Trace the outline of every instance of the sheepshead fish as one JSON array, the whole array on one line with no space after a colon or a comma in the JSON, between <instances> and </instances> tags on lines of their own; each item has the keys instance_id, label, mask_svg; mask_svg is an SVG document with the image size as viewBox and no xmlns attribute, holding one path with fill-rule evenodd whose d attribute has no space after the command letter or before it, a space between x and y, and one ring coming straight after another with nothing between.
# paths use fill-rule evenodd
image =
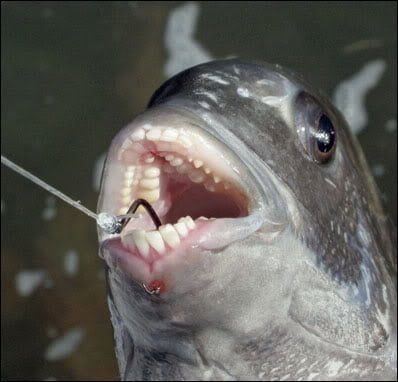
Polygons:
<instances>
[{"instance_id":1,"label":"sheepshead fish","mask_svg":"<svg viewBox=\"0 0 398 382\"><path fill-rule=\"evenodd\" d=\"M162 222L158 230L142 206L120 233L111 235L99 231L100 253L107 265L108 299L121 378L127 380L373 380L396 379L396 246L381 207L376 188L361 150L343 118L329 100L298 76L279 66L233 59L207 63L186 70L167 81L154 94L147 109L113 139L105 164L98 212L124 214L135 199L142 198L150 202Z\"/></svg>"}]
</instances>

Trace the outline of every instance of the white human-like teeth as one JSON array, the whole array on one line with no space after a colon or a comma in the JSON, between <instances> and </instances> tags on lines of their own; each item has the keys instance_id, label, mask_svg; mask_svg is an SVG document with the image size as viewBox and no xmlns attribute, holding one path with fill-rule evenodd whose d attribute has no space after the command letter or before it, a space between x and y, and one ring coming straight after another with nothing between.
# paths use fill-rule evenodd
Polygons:
<instances>
[{"instance_id":1,"label":"white human-like teeth","mask_svg":"<svg viewBox=\"0 0 398 382\"><path fill-rule=\"evenodd\" d=\"M162 135L160 138L161 141L165 141L170 142L176 141L176 140L178 136L178 131L174 129L168 129L164 130Z\"/></svg>"},{"instance_id":2,"label":"white human-like teeth","mask_svg":"<svg viewBox=\"0 0 398 382\"><path fill-rule=\"evenodd\" d=\"M211 182L205 182L204 185L207 190L211 192L215 192L216 190L216 189L215 185Z\"/></svg>"},{"instance_id":3,"label":"white human-like teeth","mask_svg":"<svg viewBox=\"0 0 398 382\"><path fill-rule=\"evenodd\" d=\"M160 137L162 132L160 131L162 130L154 128L152 129L146 133L146 138L149 140L154 141L159 140Z\"/></svg>"},{"instance_id":4,"label":"white human-like teeth","mask_svg":"<svg viewBox=\"0 0 398 382\"><path fill-rule=\"evenodd\" d=\"M193 219L189 216L185 217L183 217L178 220L178 222L184 222L189 229L194 229L195 227L195 223Z\"/></svg>"},{"instance_id":5,"label":"white human-like teeth","mask_svg":"<svg viewBox=\"0 0 398 382\"><path fill-rule=\"evenodd\" d=\"M152 190L158 188L159 188L160 183L160 179L158 178L142 178L139 183L141 187L147 189Z\"/></svg>"},{"instance_id":6,"label":"white human-like teeth","mask_svg":"<svg viewBox=\"0 0 398 382\"><path fill-rule=\"evenodd\" d=\"M123 235L121 238L122 242L124 246L131 250L135 250L136 247L134 238L132 234L126 234L128 235Z\"/></svg>"},{"instance_id":7,"label":"white human-like teeth","mask_svg":"<svg viewBox=\"0 0 398 382\"><path fill-rule=\"evenodd\" d=\"M165 242L172 248L176 248L181 242L180 237L184 238L189 234L189 230L195 229L195 223L191 217L187 216L179 219L175 225L168 224L160 226L158 230L153 230L147 232L141 229L135 230L121 236L121 240L124 246L133 251L137 250L143 257L147 258L150 252L150 248L152 248L160 254L165 254L166 250ZM205 219L204 217L199 219Z\"/></svg>"},{"instance_id":8,"label":"white human-like teeth","mask_svg":"<svg viewBox=\"0 0 398 382\"><path fill-rule=\"evenodd\" d=\"M145 158L144 161L144 162L150 164L148 163L153 163L155 159L155 157L153 156L149 156Z\"/></svg>"},{"instance_id":9,"label":"white human-like teeth","mask_svg":"<svg viewBox=\"0 0 398 382\"><path fill-rule=\"evenodd\" d=\"M158 253L163 254L166 250L163 239L159 231L148 231L150 232L146 232L146 238L150 246L155 249Z\"/></svg>"},{"instance_id":10,"label":"white human-like teeth","mask_svg":"<svg viewBox=\"0 0 398 382\"><path fill-rule=\"evenodd\" d=\"M180 239L178 234L177 232L171 224L166 224L168 225L161 226L159 227L159 231L161 235L164 240L170 247L175 248L180 243Z\"/></svg>"},{"instance_id":11,"label":"white human-like teeth","mask_svg":"<svg viewBox=\"0 0 398 382\"><path fill-rule=\"evenodd\" d=\"M160 169L157 167L148 167L144 172L145 177L150 178L158 177L160 174Z\"/></svg>"},{"instance_id":12,"label":"white human-like teeth","mask_svg":"<svg viewBox=\"0 0 398 382\"><path fill-rule=\"evenodd\" d=\"M123 188L120 192L123 197L130 195L131 191L132 190L128 187L124 187L126 188Z\"/></svg>"},{"instance_id":13,"label":"white human-like teeth","mask_svg":"<svg viewBox=\"0 0 398 382\"><path fill-rule=\"evenodd\" d=\"M128 179L132 179L134 176L135 171L133 170L127 170L125 173L125 178Z\"/></svg>"},{"instance_id":14,"label":"white human-like teeth","mask_svg":"<svg viewBox=\"0 0 398 382\"><path fill-rule=\"evenodd\" d=\"M160 189L155 189L153 190L147 190L149 191L140 190L138 194L139 197L145 199L149 202L151 203L156 201L159 199L160 195Z\"/></svg>"},{"instance_id":15,"label":"white human-like teeth","mask_svg":"<svg viewBox=\"0 0 398 382\"><path fill-rule=\"evenodd\" d=\"M129 196L125 196L120 200L122 200L122 204L125 205L129 205L127 204L131 203L131 197Z\"/></svg>"},{"instance_id":16,"label":"white human-like teeth","mask_svg":"<svg viewBox=\"0 0 398 382\"><path fill-rule=\"evenodd\" d=\"M203 182L203 181L205 178L204 174L199 170L197 170L188 174L189 177L192 182L197 183Z\"/></svg>"},{"instance_id":17,"label":"white human-like teeth","mask_svg":"<svg viewBox=\"0 0 398 382\"><path fill-rule=\"evenodd\" d=\"M203 166L204 162L201 160L196 159L196 160L193 161L194 167L197 168L201 168L199 167Z\"/></svg>"},{"instance_id":18,"label":"white human-like teeth","mask_svg":"<svg viewBox=\"0 0 398 382\"><path fill-rule=\"evenodd\" d=\"M176 166L181 166L179 165L183 164L184 160L181 158L177 158L179 157L172 159L170 162L171 165L175 167Z\"/></svg>"},{"instance_id":19,"label":"white human-like teeth","mask_svg":"<svg viewBox=\"0 0 398 382\"><path fill-rule=\"evenodd\" d=\"M222 177L215 175L205 160L195 157L195 151L190 152L186 149L198 144L194 141L196 136L192 136L182 129L177 129L173 127L160 126L154 126L150 124L142 125L130 134L129 139L122 143L121 149L122 153L121 157L127 164L136 163L143 163L136 166L131 165L126 168L122 185L121 197L128 196L134 198L137 191L134 187L139 184L143 191L155 191L152 195L152 201L156 201L159 199L155 190L161 185L156 185L158 181L150 182L149 178L158 178L161 173L170 173L187 174L193 183L199 183L203 182L206 189L211 192L219 191L228 189L230 185L227 185ZM153 150L148 150L145 140L154 142L157 154L152 154ZM158 160L157 157L163 157L167 162L165 163ZM138 182L141 177L145 179L140 183ZM130 188L130 191L124 190L124 188ZM219 182L223 186L217 186Z\"/></svg>"},{"instance_id":20,"label":"white human-like teeth","mask_svg":"<svg viewBox=\"0 0 398 382\"><path fill-rule=\"evenodd\" d=\"M129 208L128 206L124 206L119 209L119 214L122 215L126 214Z\"/></svg>"},{"instance_id":21,"label":"white human-like teeth","mask_svg":"<svg viewBox=\"0 0 398 382\"><path fill-rule=\"evenodd\" d=\"M145 137L145 130L141 128L139 128L130 135L130 139L133 141L139 141L144 139Z\"/></svg>"},{"instance_id":22,"label":"white human-like teeth","mask_svg":"<svg viewBox=\"0 0 398 382\"><path fill-rule=\"evenodd\" d=\"M127 178L124 180L124 184L125 188L129 188L130 190L130 188L133 184L133 178Z\"/></svg>"},{"instance_id":23,"label":"white human-like teeth","mask_svg":"<svg viewBox=\"0 0 398 382\"><path fill-rule=\"evenodd\" d=\"M183 147L188 148L192 146L192 144L190 140L186 137L182 135L179 135L177 139L177 143L178 141Z\"/></svg>"},{"instance_id":24,"label":"white human-like teeth","mask_svg":"<svg viewBox=\"0 0 398 382\"><path fill-rule=\"evenodd\" d=\"M134 230L131 235L132 235L135 244L138 250L143 257L147 257L149 253L149 246L148 242L146 238L146 234L144 230Z\"/></svg>"},{"instance_id":25,"label":"white human-like teeth","mask_svg":"<svg viewBox=\"0 0 398 382\"><path fill-rule=\"evenodd\" d=\"M188 229L185 223L185 222L182 221L175 224L174 223L174 227L180 236L183 237L187 236L188 232Z\"/></svg>"}]
</instances>

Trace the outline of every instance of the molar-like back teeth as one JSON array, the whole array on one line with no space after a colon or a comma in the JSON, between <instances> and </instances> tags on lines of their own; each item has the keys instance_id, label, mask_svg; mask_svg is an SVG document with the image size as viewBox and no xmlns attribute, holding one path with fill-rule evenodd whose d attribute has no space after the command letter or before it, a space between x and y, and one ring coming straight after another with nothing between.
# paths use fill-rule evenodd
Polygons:
<instances>
[{"instance_id":1,"label":"molar-like back teeth","mask_svg":"<svg viewBox=\"0 0 398 382\"><path fill-rule=\"evenodd\" d=\"M147 257L149 253L149 246L148 242L146 238L146 235L144 230L137 230L133 231L131 235L132 235L134 242L138 250L142 256Z\"/></svg>"},{"instance_id":2,"label":"molar-like back teeth","mask_svg":"<svg viewBox=\"0 0 398 382\"><path fill-rule=\"evenodd\" d=\"M146 238L149 243L149 245L162 255L166 250L163 239L159 231L148 231L150 232L146 232Z\"/></svg>"},{"instance_id":3,"label":"molar-like back teeth","mask_svg":"<svg viewBox=\"0 0 398 382\"><path fill-rule=\"evenodd\" d=\"M145 137L145 130L141 128L139 128L130 135L130 139L133 141L139 141L144 139Z\"/></svg>"},{"instance_id":4,"label":"molar-like back teeth","mask_svg":"<svg viewBox=\"0 0 398 382\"><path fill-rule=\"evenodd\" d=\"M159 188L160 181L159 178L142 178L140 182L140 186L143 188L151 190L158 188Z\"/></svg>"},{"instance_id":5,"label":"molar-like back teeth","mask_svg":"<svg viewBox=\"0 0 398 382\"><path fill-rule=\"evenodd\" d=\"M125 187L130 189L133 184L133 178L126 178L124 181L124 185Z\"/></svg>"},{"instance_id":6,"label":"molar-like back teeth","mask_svg":"<svg viewBox=\"0 0 398 382\"><path fill-rule=\"evenodd\" d=\"M163 239L170 247L175 248L180 242L179 236L177 232L171 224L166 224L168 225L161 226L159 227L159 231Z\"/></svg>"},{"instance_id":7,"label":"molar-like back teeth","mask_svg":"<svg viewBox=\"0 0 398 382\"><path fill-rule=\"evenodd\" d=\"M127 205L131 203L131 196L125 196L121 198L122 203L123 205Z\"/></svg>"},{"instance_id":8,"label":"molar-like back teeth","mask_svg":"<svg viewBox=\"0 0 398 382\"><path fill-rule=\"evenodd\" d=\"M160 175L160 171L159 168L155 167L148 167L144 172L145 177L150 178L154 178L159 176Z\"/></svg>"},{"instance_id":9,"label":"molar-like back teeth","mask_svg":"<svg viewBox=\"0 0 398 382\"><path fill-rule=\"evenodd\" d=\"M120 192L123 197L128 196L130 195L131 191L130 187L126 187L122 189L121 192Z\"/></svg>"},{"instance_id":10,"label":"molar-like back teeth","mask_svg":"<svg viewBox=\"0 0 398 382\"><path fill-rule=\"evenodd\" d=\"M139 197L145 199L149 202L152 203L158 200L160 196L160 189L153 189L155 190L145 191L141 190L138 194Z\"/></svg>"},{"instance_id":11,"label":"molar-like back teeth","mask_svg":"<svg viewBox=\"0 0 398 382\"><path fill-rule=\"evenodd\" d=\"M174 223L174 227L180 236L183 237L187 236L188 232L188 229L185 223L185 222L182 221L175 224Z\"/></svg>"}]
</instances>

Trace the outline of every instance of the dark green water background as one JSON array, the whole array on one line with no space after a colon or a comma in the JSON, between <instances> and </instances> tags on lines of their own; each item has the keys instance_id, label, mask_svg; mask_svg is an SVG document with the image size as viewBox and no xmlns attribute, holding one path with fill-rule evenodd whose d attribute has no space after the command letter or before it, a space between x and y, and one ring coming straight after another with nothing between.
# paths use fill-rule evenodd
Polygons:
<instances>
[{"instance_id":1,"label":"dark green water background","mask_svg":"<svg viewBox=\"0 0 398 382\"><path fill-rule=\"evenodd\" d=\"M163 72L166 55L163 42L164 27L171 9L182 4L177 2L1 2L2 53L1 68L1 152L94 210L97 196L92 186L93 163L108 147L112 138L134 115L143 110L149 97L165 78ZM106 304L104 280L99 277L103 265L97 255L96 229L93 221L61 202L56 202L57 216L46 222L41 216L49 194L3 167L1 171L1 198L5 206L1 216L1 379L89 379L114 380L118 378L113 348L112 332ZM213 55L218 58L234 55L279 63L303 73L307 79L331 95L337 84L358 71L365 63L378 58L385 60L387 68L380 82L365 99L370 123L358 136L371 165L384 165L385 173L376 179L383 194L385 207L396 224L397 158L396 131L388 132L385 127L387 120L396 119L396 12L396 2L253 2L211 2L199 5L201 10L196 38ZM85 335L78 349L63 361L47 362L43 356L54 330L60 335L73 327L84 328ZM15 288L15 275L23 269L46 269L53 280L53 286L40 287L29 297L19 296ZM64 253L73 248L80 254L79 274L68 278L63 267ZM351 45L361 40L371 40L362 46Z\"/></svg>"}]
</instances>

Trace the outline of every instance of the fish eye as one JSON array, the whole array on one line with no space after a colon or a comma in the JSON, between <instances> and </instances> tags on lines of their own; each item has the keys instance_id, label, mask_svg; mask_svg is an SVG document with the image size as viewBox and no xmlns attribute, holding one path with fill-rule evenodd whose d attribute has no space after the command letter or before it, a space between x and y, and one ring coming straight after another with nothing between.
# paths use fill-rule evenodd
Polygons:
<instances>
[{"instance_id":1,"label":"fish eye","mask_svg":"<svg viewBox=\"0 0 398 382\"><path fill-rule=\"evenodd\" d=\"M299 138L306 152L312 160L322 164L326 164L332 158L335 151L336 143L336 133L332 119L327 114L317 100L306 92L300 92L295 101L295 124Z\"/></svg>"}]
</instances>

